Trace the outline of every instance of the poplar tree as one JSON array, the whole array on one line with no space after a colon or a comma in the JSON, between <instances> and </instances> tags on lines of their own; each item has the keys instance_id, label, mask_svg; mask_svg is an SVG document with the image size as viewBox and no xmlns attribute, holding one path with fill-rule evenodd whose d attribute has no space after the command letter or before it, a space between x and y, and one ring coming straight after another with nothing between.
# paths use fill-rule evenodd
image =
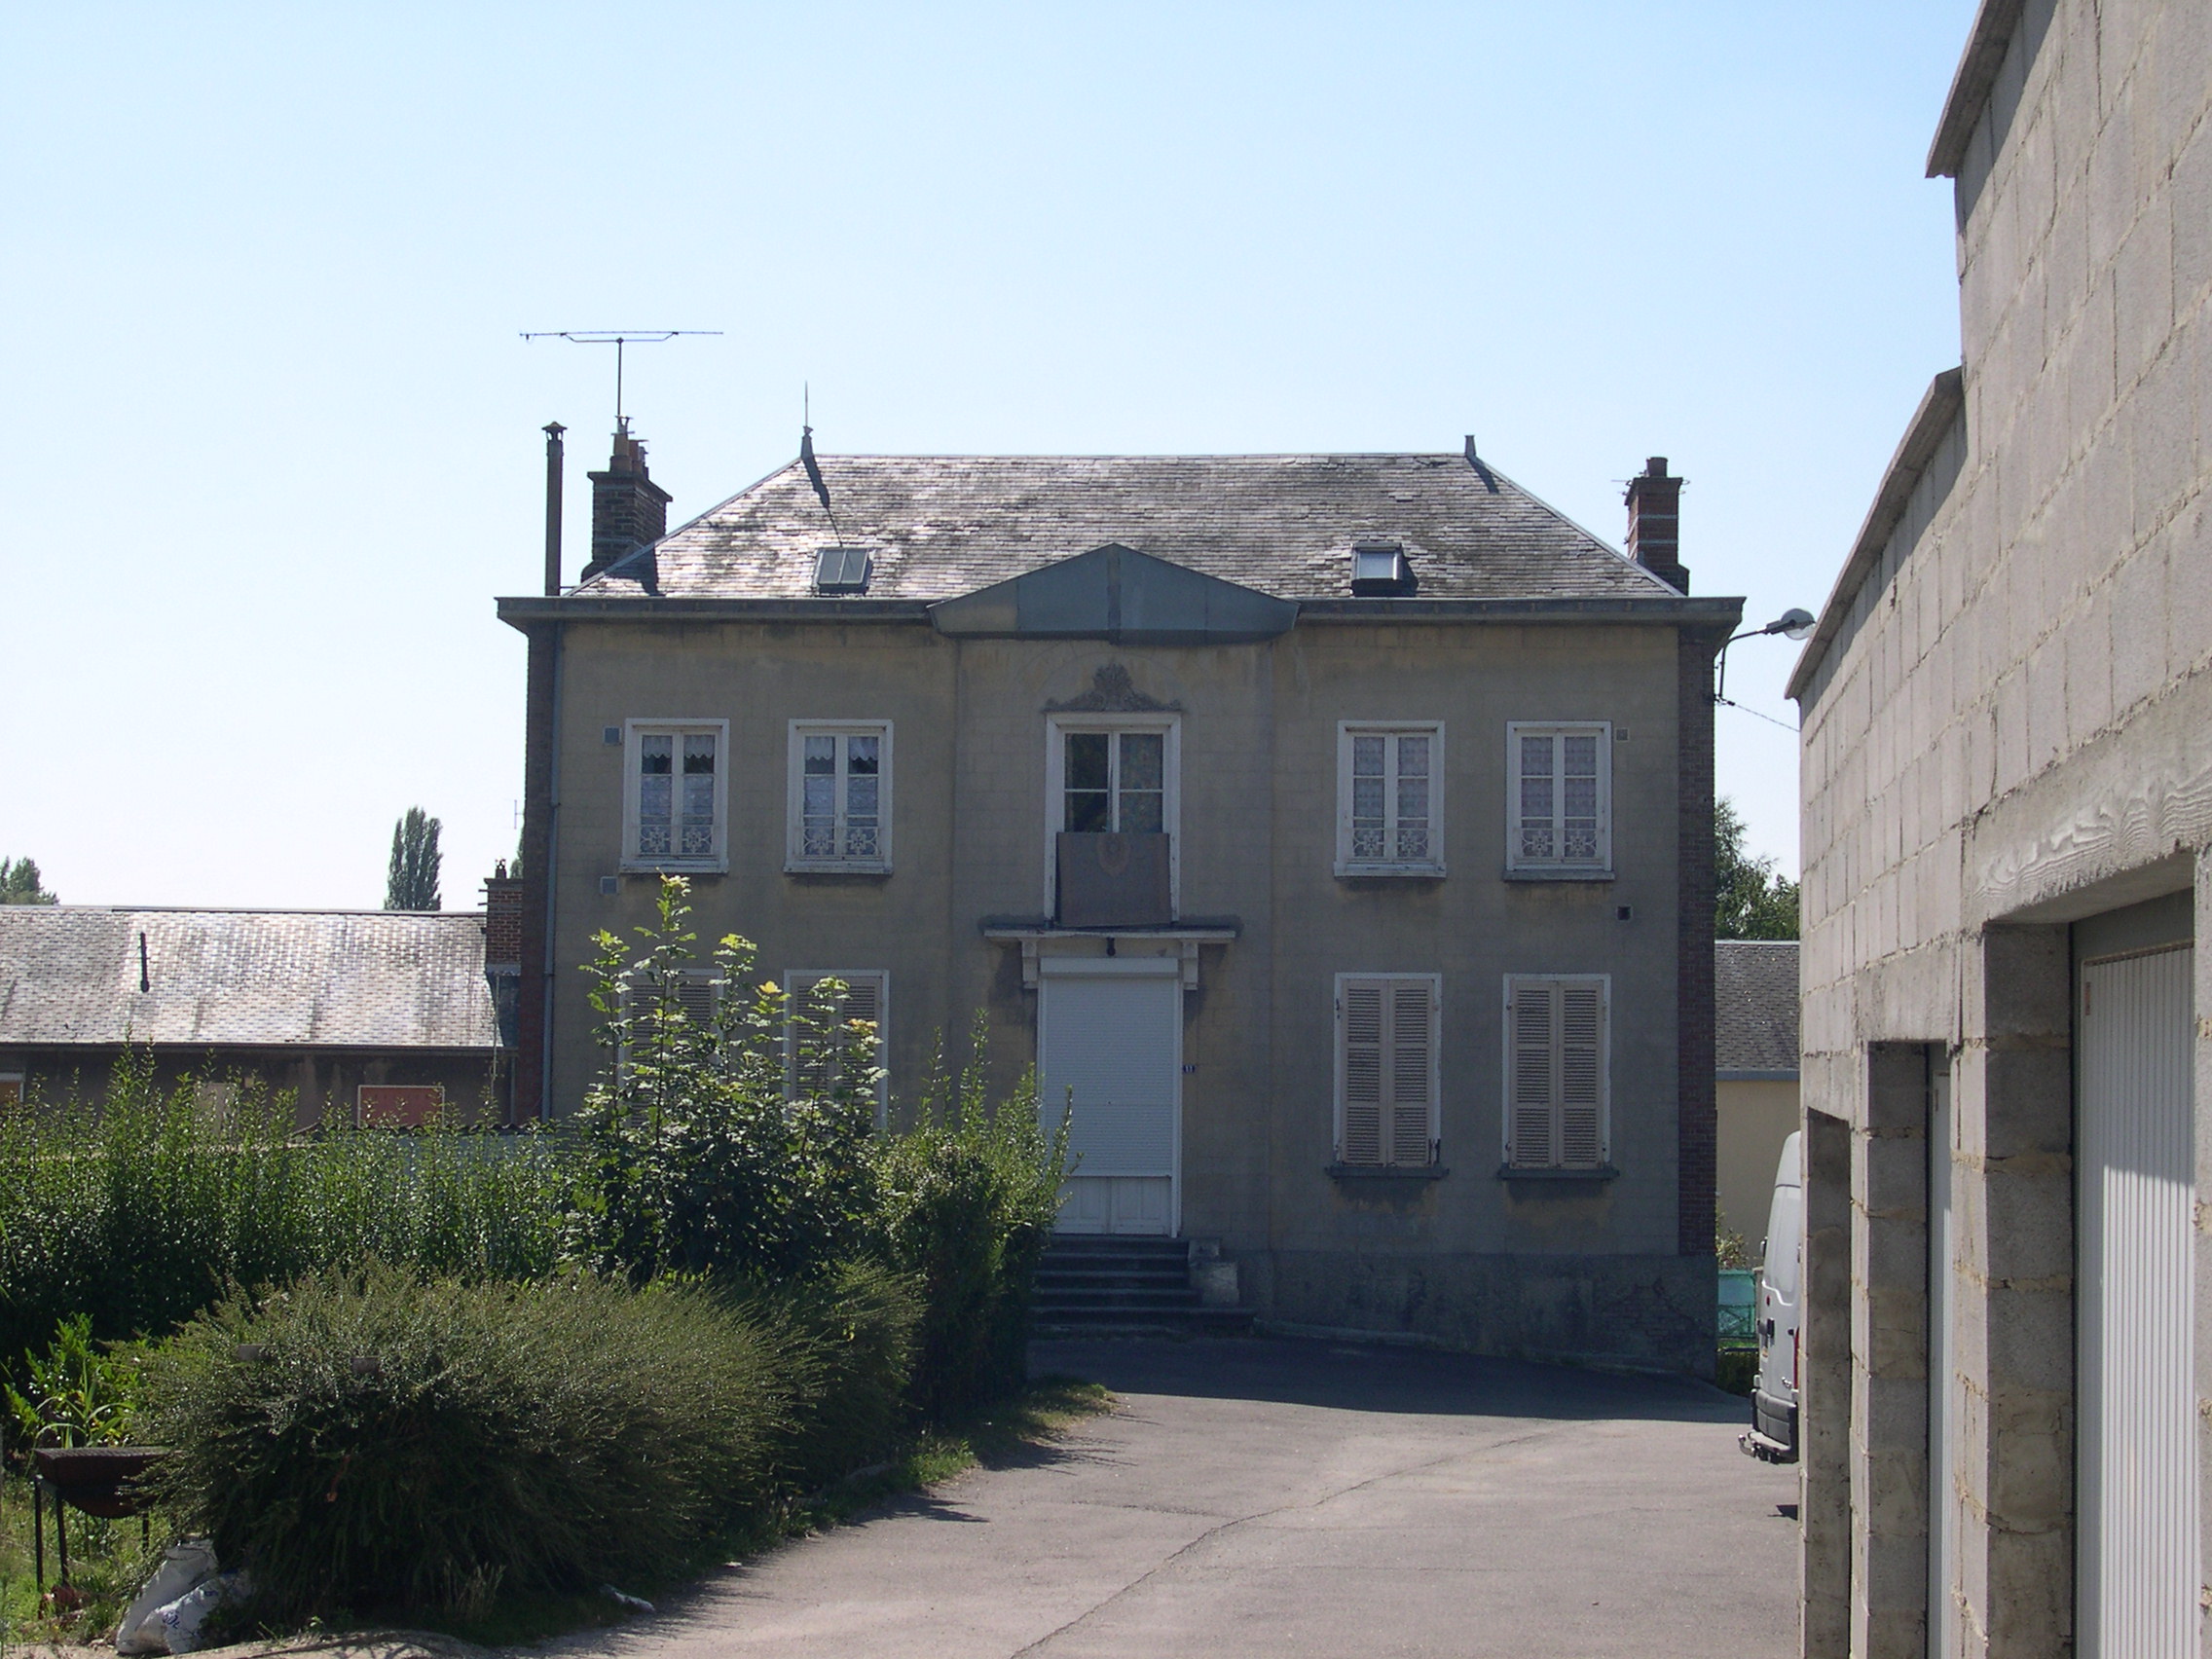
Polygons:
<instances>
[{"instance_id":1,"label":"poplar tree","mask_svg":"<svg viewBox=\"0 0 2212 1659\"><path fill-rule=\"evenodd\" d=\"M439 887L441 857L438 844L442 822L425 814L420 807L410 807L395 825L387 872L387 890L384 907L388 910L438 910L442 907Z\"/></svg>"}]
</instances>

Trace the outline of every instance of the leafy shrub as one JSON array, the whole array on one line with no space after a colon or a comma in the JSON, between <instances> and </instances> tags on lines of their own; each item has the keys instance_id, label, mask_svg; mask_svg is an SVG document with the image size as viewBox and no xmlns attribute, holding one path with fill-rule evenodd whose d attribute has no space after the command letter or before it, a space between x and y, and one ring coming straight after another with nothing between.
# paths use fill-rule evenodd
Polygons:
<instances>
[{"instance_id":1,"label":"leafy shrub","mask_svg":"<svg viewBox=\"0 0 2212 1659\"><path fill-rule=\"evenodd\" d=\"M911 1279L866 1260L842 1265L825 1277L745 1299L739 1309L774 1338L793 1402L792 1419L778 1449L778 1470L788 1491L807 1493L844 1476L889 1448L904 1425L918 1332L924 1309L920 1287Z\"/></svg>"},{"instance_id":2,"label":"leafy shrub","mask_svg":"<svg viewBox=\"0 0 2212 1659\"><path fill-rule=\"evenodd\" d=\"M274 1284L312 1269L394 1261L440 1272L522 1276L552 1272L559 1244L560 1139L547 1134L503 1135L444 1125L412 1133L345 1129L297 1132L292 1097L242 1082L224 1112L210 1111L189 1078L166 1093L156 1085L151 1054L139 1050L120 1060L96 1110L24 1110L0 1119L0 1368L19 1374L26 1351L45 1347L65 1319L84 1314L95 1340L166 1332L208 1305L230 1283Z\"/></svg>"},{"instance_id":3,"label":"leafy shrub","mask_svg":"<svg viewBox=\"0 0 2212 1659\"><path fill-rule=\"evenodd\" d=\"M726 936L712 953L713 1014L685 1006L696 959L686 882L663 879L655 926L637 930L638 956L610 932L598 935L591 1002L604 1017L597 1034L611 1062L582 1107L569 1246L591 1269L644 1281L662 1273L708 1273L758 1283L820 1276L858 1252L875 1203L873 1114L877 1076L866 1022L840 1023L831 1013L843 986L827 980L795 1002L771 982L746 988L756 953L745 940ZM787 1018L800 1033L798 1053L786 1052Z\"/></svg>"},{"instance_id":4,"label":"leafy shrub","mask_svg":"<svg viewBox=\"0 0 2212 1659\"><path fill-rule=\"evenodd\" d=\"M775 1449L793 1433L794 1401L773 1337L700 1286L663 1285L643 1290L584 1276L527 1284L437 1279L377 1267L355 1276L314 1273L260 1301L236 1294L195 1320L149 1361L149 1429L175 1452L159 1472L164 1504L184 1530L210 1533L223 1560L245 1563L257 1581L256 1616L278 1622L338 1609L476 1604L501 1589L553 1590L664 1575L720 1530L760 1509L771 1488Z\"/></svg>"},{"instance_id":5,"label":"leafy shrub","mask_svg":"<svg viewBox=\"0 0 2212 1659\"><path fill-rule=\"evenodd\" d=\"M47 1353L25 1355L25 1388L0 1387L16 1426L18 1446L47 1445L68 1448L124 1444L129 1441L138 1395L138 1374L131 1360L110 1356L92 1341L90 1316L79 1315L62 1321Z\"/></svg>"},{"instance_id":6,"label":"leafy shrub","mask_svg":"<svg viewBox=\"0 0 2212 1659\"><path fill-rule=\"evenodd\" d=\"M921 1281L926 1305L914 1388L915 1404L937 1419L965 1411L1017 1388L1025 1378L1033 1280L1058 1207L1065 1161L1066 1124L1050 1138L1042 1130L1033 1078L989 1110L983 1075L985 1024L979 1015L972 1035L969 1060L956 1078L947 1076L940 1051L913 1127L881 1148L878 1247L887 1262Z\"/></svg>"}]
</instances>

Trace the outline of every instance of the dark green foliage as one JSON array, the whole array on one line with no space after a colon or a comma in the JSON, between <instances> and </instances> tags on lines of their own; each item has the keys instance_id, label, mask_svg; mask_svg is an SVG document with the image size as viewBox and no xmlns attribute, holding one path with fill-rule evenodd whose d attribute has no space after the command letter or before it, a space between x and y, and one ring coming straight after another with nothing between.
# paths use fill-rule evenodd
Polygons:
<instances>
[{"instance_id":1,"label":"dark green foliage","mask_svg":"<svg viewBox=\"0 0 2212 1659\"><path fill-rule=\"evenodd\" d=\"M736 1306L774 1340L793 1404L790 1427L778 1447L778 1473L788 1492L805 1493L821 1489L885 1451L903 1427L923 1301L914 1281L867 1261L843 1264L823 1277L739 1300Z\"/></svg>"},{"instance_id":2,"label":"dark green foliage","mask_svg":"<svg viewBox=\"0 0 2212 1659\"><path fill-rule=\"evenodd\" d=\"M912 1129L882 1146L879 1247L891 1265L917 1277L926 1296L921 1353L914 1383L915 1402L925 1415L940 1419L1013 1391L1024 1381L1033 1279L1056 1214L1065 1159L1066 1125L1050 1138L1043 1134L1033 1082L1028 1080L994 1111L987 1109L982 1066L985 1027L979 1015L971 1039L971 1058L957 1078L947 1077L940 1055Z\"/></svg>"},{"instance_id":3,"label":"dark green foliage","mask_svg":"<svg viewBox=\"0 0 2212 1659\"><path fill-rule=\"evenodd\" d=\"M0 1371L19 1372L26 1350L44 1350L65 1318L87 1315L95 1340L166 1333L203 1308L229 1284L275 1285L310 1269L386 1261L460 1274L524 1276L547 1273L557 1265L562 1176L558 1138L438 1127L408 1133L374 1130L294 1131L294 1102L244 1080L223 1090L202 1091L191 1078L166 1093L156 1085L151 1055L136 1051L120 1061L98 1109L36 1108L0 1117Z\"/></svg>"},{"instance_id":4,"label":"dark green foliage","mask_svg":"<svg viewBox=\"0 0 2212 1659\"><path fill-rule=\"evenodd\" d=\"M283 1624L322 1611L480 1605L500 1590L555 1590L658 1577L692 1558L700 1542L765 1504L776 1445L790 1433L793 1402L770 1338L701 1287L663 1285L643 1292L588 1276L522 1284L424 1279L379 1268L359 1276L312 1273L268 1298L230 1297L189 1326L149 1362L148 1428L174 1453L160 1473L164 1505L185 1530L210 1533L223 1560L243 1563L255 1576L255 1617Z\"/></svg>"},{"instance_id":5,"label":"dark green foliage","mask_svg":"<svg viewBox=\"0 0 2212 1659\"><path fill-rule=\"evenodd\" d=\"M967 1066L956 1080L940 1063L907 1133L872 1133L878 1077L868 1022L833 1016L842 985L826 980L796 1000L770 983L748 988L754 950L731 935L712 954L713 1003L699 996L685 882L666 878L654 927L639 930L634 947L605 933L590 972L611 1065L585 1104L571 1246L591 1269L643 1281L662 1272L710 1273L733 1282L792 1284L818 1277L865 1251L920 1283L925 1302L912 1401L927 1416L940 1419L1016 1387L1023 1379L1031 1282L1059 1200L1065 1138L1042 1133L1033 1088L1026 1084L991 1110L981 1070L985 1028L978 1019Z\"/></svg>"},{"instance_id":6,"label":"dark green foliage","mask_svg":"<svg viewBox=\"0 0 2212 1659\"><path fill-rule=\"evenodd\" d=\"M56 895L43 887L41 874L35 862L27 858L12 861L0 855L0 904L33 904L50 905L57 903Z\"/></svg>"},{"instance_id":7,"label":"dark green foliage","mask_svg":"<svg viewBox=\"0 0 2212 1659\"><path fill-rule=\"evenodd\" d=\"M395 825L387 870L387 890L384 907L387 910L415 910L433 911L441 909L440 879L442 857L438 846L442 821L427 816L420 807L410 807Z\"/></svg>"},{"instance_id":8,"label":"dark green foliage","mask_svg":"<svg viewBox=\"0 0 2212 1659\"><path fill-rule=\"evenodd\" d=\"M1725 940L1797 940L1799 933L1799 884L1781 875L1773 859L1752 857L1744 849L1745 825L1730 799L1721 796L1714 802L1715 865L1715 938Z\"/></svg>"},{"instance_id":9,"label":"dark green foliage","mask_svg":"<svg viewBox=\"0 0 2212 1659\"><path fill-rule=\"evenodd\" d=\"M598 1035L613 1061L578 1114L582 1150L572 1212L571 1247L594 1272L622 1272L641 1282L663 1273L711 1273L748 1283L820 1275L861 1248L876 1202L872 1130L877 1075L866 1022L840 1026L830 1014L843 986L826 980L803 999L791 1000L773 983L748 986L754 949L735 936L722 939L712 955L711 987L695 979L687 883L672 877L662 883L656 927L638 930L638 956L611 933L599 935L592 1002L604 1016ZM797 1052L786 1052L787 1014L798 1032Z\"/></svg>"}]
</instances>

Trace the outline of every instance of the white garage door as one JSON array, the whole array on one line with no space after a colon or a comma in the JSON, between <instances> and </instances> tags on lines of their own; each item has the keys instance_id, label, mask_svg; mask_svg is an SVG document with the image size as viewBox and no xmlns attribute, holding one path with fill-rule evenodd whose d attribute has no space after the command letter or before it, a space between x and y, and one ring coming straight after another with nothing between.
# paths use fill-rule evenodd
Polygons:
<instances>
[{"instance_id":1,"label":"white garage door","mask_svg":"<svg viewBox=\"0 0 2212 1659\"><path fill-rule=\"evenodd\" d=\"M2186 947L2083 965L2078 990L2079 1535L2077 1620L2082 1659L2177 1659L2197 1653L2198 1511L2193 1377L2193 1229L2192 950Z\"/></svg>"},{"instance_id":2,"label":"white garage door","mask_svg":"<svg viewBox=\"0 0 2212 1659\"><path fill-rule=\"evenodd\" d=\"M1120 957L1040 962L1039 1049L1040 1109L1048 1128L1055 1127L1072 1097L1071 1176L1059 1223L1063 1232L1172 1235L1175 1230L1182 1008L1180 964L1172 958Z\"/></svg>"}]
</instances>

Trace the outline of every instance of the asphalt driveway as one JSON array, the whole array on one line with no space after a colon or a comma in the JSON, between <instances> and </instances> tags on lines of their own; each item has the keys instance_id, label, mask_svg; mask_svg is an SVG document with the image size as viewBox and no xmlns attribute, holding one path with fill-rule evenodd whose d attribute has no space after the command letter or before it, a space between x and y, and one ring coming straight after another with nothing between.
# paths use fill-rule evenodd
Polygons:
<instances>
[{"instance_id":1,"label":"asphalt driveway","mask_svg":"<svg viewBox=\"0 0 2212 1659\"><path fill-rule=\"evenodd\" d=\"M660 1616L554 1643L564 1653L699 1659L728 1653L835 1659L915 1656L1176 1659L1181 1656L1463 1655L1759 1659L1795 1653L1794 1472L1755 1463L1736 1451L1741 1404L1703 1385L1384 1347L1270 1340L1039 1344L1034 1368L1104 1382L1124 1403L1020 1465L981 1471L727 1572Z\"/></svg>"}]
</instances>

